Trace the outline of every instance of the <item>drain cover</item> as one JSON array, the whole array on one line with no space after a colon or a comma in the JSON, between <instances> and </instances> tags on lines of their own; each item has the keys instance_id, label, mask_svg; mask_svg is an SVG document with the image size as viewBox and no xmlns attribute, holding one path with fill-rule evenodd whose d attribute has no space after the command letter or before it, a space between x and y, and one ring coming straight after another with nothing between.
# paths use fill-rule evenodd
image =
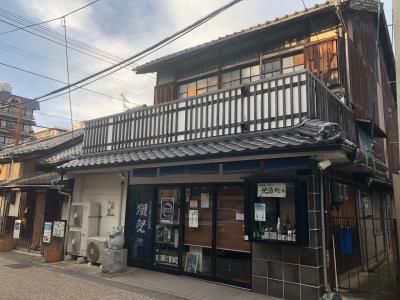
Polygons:
<instances>
[{"instance_id":1,"label":"drain cover","mask_svg":"<svg viewBox=\"0 0 400 300\"><path fill-rule=\"evenodd\" d=\"M19 263L21 264L16 264L4 265L7 267L14 269L19 269L28 268L32 266L31 264L23 263Z\"/></svg>"}]
</instances>

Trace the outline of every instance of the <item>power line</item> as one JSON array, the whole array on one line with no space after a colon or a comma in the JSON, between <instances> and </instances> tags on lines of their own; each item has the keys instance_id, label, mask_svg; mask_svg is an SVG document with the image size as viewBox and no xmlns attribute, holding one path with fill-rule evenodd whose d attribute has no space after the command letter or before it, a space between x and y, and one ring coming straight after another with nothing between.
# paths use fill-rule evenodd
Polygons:
<instances>
[{"instance_id":1,"label":"power line","mask_svg":"<svg viewBox=\"0 0 400 300\"><path fill-rule=\"evenodd\" d=\"M0 65L14 69L23 72L39 77L53 81L64 84L67 84L67 82L63 81L41 74L31 71L24 69L11 65L1 62L0 61ZM116 100L120 101L124 101L122 98L117 98L113 96L100 92L85 88L80 88L83 90L100 95ZM126 100L125 101L128 102L133 105L137 106L142 105Z\"/></svg>"},{"instance_id":2,"label":"power line","mask_svg":"<svg viewBox=\"0 0 400 300\"><path fill-rule=\"evenodd\" d=\"M50 57L44 56L40 54L33 52L4 43L0 42L0 50L6 51L16 55L31 59L37 62L39 61L63 70L65 69L66 65L63 63ZM130 82L119 79L113 78L108 78L107 82L125 87L141 93L141 90L132 87ZM70 65L70 71L82 75L87 76L91 74L86 69L79 67Z\"/></svg>"},{"instance_id":3,"label":"power line","mask_svg":"<svg viewBox=\"0 0 400 300\"><path fill-rule=\"evenodd\" d=\"M43 102L60 96L64 94L57 95L50 98L46 98L46 97L54 95L66 90L74 86L78 86L74 89L70 91L72 91L92 83L100 79L110 75L153 53L164 47L183 36L192 31L206 22L210 20L232 6L242 1L243 0L235 0L215 10L206 16L201 18L190 25L175 33L165 38L160 41L128 58L121 62L97 72L72 84L63 87L52 91L41 96L33 98L33 99L29 101L34 101ZM93 80L80 86L77 85L86 82L93 78L105 73L109 72L101 77ZM39 101L39 99L43 99Z\"/></svg>"},{"instance_id":4,"label":"power line","mask_svg":"<svg viewBox=\"0 0 400 300\"><path fill-rule=\"evenodd\" d=\"M22 30L29 33L60 45L64 47L64 39L63 35L54 30L40 25L32 29L37 32L33 32L25 28L32 24L32 21L22 17L16 14L0 8L0 16L22 25L23 27L18 26L9 22L0 19L0 21L9 25L17 28L17 30ZM122 61L124 59L122 58L98 48L92 46L88 44L72 38L68 38L69 47L74 50L81 53L100 60L111 64ZM144 75L148 77L153 78L154 76L147 74ZM71 47L72 44L75 47ZM42 34L46 36L40 35Z\"/></svg>"},{"instance_id":5,"label":"power line","mask_svg":"<svg viewBox=\"0 0 400 300\"><path fill-rule=\"evenodd\" d=\"M124 59L115 55L80 41L73 38L69 38L69 44L74 45L80 48L97 54L114 61L119 61ZM20 25L25 26L32 24L32 21L16 14L0 8L0 15L7 19ZM63 35L56 31L50 28L40 25L31 29L35 31L46 35L56 39L63 42ZM9 25L13 26L28 32L33 33L14 24L9 23Z\"/></svg>"},{"instance_id":6,"label":"power line","mask_svg":"<svg viewBox=\"0 0 400 300\"><path fill-rule=\"evenodd\" d=\"M57 20L64 18L87 7L92 5L101 0L95 0L85 5L80 7L61 16L56 18L51 19L37 23L31 24L23 27L3 32L0 32L0 35L9 33L13 32L26 28L28 28L51 22Z\"/></svg>"}]
</instances>

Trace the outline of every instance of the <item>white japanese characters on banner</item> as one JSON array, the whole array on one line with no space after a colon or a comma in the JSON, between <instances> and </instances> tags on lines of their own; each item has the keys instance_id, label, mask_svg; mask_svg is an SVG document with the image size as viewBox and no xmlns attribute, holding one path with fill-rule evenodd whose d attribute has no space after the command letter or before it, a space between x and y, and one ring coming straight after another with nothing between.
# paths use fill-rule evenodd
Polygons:
<instances>
[{"instance_id":1,"label":"white japanese characters on banner","mask_svg":"<svg viewBox=\"0 0 400 300\"><path fill-rule=\"evenodd\" d=\"M282 198L286 197L286 184L284 183L258 183L257 188L257 197L275 197Z\"/></svg>"}]
</instances>

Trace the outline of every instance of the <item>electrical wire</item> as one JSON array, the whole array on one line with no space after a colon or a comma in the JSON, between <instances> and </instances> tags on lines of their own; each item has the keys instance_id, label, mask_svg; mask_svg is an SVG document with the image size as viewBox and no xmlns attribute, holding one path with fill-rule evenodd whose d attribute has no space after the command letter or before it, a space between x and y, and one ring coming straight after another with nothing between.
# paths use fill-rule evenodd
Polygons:
<instances>
[{"instance_id":1,"label":"electrical wire","mask_svg":"<svg viewBox=\"0 0 400 300\"><path fill-rule=\"evenodd\" d=\"M115 62L117 62L124 59L115 55L80 41L73 38L69 38L69 44L76 46L82 49L96 54L108 59L112 60ZM32 24L32 21L16 14L0 8L0 16L18 24L21 25L22 27L13 24L8 24L18 28L25 31L32 33L32 31L28 31L22 28L23 26L26 26ZM62 42L63 40L63 35L56 31L50 28L40 25L30 30L41 33L58 40Z\"/></svg>"},{"instance_id":2,"label":"electrical wire","mask_svg":"<svg viewBox=\"0 0 400 300\"><path fill-rule=\"evenodd\" d=\"M63 81L41 74L31 71L21 68L11 65L1 62L0 61L0 65L17 70L23 72L39 77L46 79L64 84L67 84L67 82ZM85 88L80 88L83 90L100 95L109 98L120 101L124 101L122 98L118 98L104 93ZM125 100L127 102L135 106L138 106L142 104L140 104ZM4 107L12 106L13 105L8 105Z\"/></svg>"},{"instance_id":3,"label":"electrical wire","mask_svg":"<svg viewBox=\"0 0 400 300\"><path fill-rule=\"evenodd\" d=\"M55 95L72 87L77 85L77 87L70 91L72 91L85 86L94 82L100 79L110 75L135 62L155 52L171 43L184 35L185 35L218 15L227 9L244 0L235 0L215 10L206 16L201 18L190 25L167 37L147 48L137 53L121 62L114 65L106 68L95 73L74 83L52 91L41 96L33 98L33 99L29 101L36 101L41 102L48 101L64 94ZM106 74L87 83L86 82L91 79L105 73ZM86 83L84 85L79 86L80 83ZM49 96L53 97L47 98Z\"/></svg>"},{"instance_id":4,"label":"electrical wire","mask_svg":"<svg viewBox=\"0 0 400 300\"><path fill-rule=\"evenodd\" d=\"M50 57L44 56L40 54L33 52L4 43L0 42L0 50L1 50L23 57L31 59L36 62L39 61L59 69L65 69L66 65ZM120 79L112 78L107 78L106 82L121 86L128 88L137 92L142 92L144 91L131 87L132 84L126 81ZM88 70L80 67L70 65L70 71L74 73L82 75L87 76L91 74Z\"/></svg>"},{"instance_id":5,"label":"electrical wire","mask_svg":"<svg viewBox=\"0 0 400 300\"><path fill-rule=\"evenodd\" d=\"M59 17L51 19L37 23L31 24L24 27L11 30L3 32L0 32L0 35L9 33L13 32L26 28L28 28L51 22L57 20L64 18L87 7L92 5L101 0L95 0L91 2L74 10L67 13Z\"/></svg>"}]
</instances>

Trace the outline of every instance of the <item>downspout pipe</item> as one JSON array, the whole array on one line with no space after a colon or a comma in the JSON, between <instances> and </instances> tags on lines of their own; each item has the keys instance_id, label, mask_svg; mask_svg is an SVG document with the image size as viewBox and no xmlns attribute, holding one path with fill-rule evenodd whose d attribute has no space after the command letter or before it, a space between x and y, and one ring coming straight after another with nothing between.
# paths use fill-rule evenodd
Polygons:
<instances>
[{"instance_id":1,"label":"downspout pipe","mask_svg":"<svg viewBox=\"0 0 400 300\"><path fill-rule=\"evenodd\" d=\"M327 268L327 251L326 247L325 216L325 205L324 200L325 196L324 191L324 180L325 170L331 166L331 160L322 160L317 165L319 170L320 184L320 207L321 205L320 212L321 224L322 246L323 268L323 273L324 287L325 293L329 293L330 289L328 281Z\"/></svg>"},{"instance_id":2,"label":"downspout pipe","mask_svg":"<svg viewBox=\"0 0 400 300\"><path fill-rule=\"evenodd\" d=\"M63 189L64 185L56 185L55 182L59 180L57 179L54 180L50 183L55 186L56 186L57 190L58 193L60 194L68 197L68 211L67 215L66 226L64 236L64 254L67 255L67 242L68 238L69 224L71 209L72 196L71 193L69 193L62 191L62 187Z\"/></svg>"}]
</instances>

